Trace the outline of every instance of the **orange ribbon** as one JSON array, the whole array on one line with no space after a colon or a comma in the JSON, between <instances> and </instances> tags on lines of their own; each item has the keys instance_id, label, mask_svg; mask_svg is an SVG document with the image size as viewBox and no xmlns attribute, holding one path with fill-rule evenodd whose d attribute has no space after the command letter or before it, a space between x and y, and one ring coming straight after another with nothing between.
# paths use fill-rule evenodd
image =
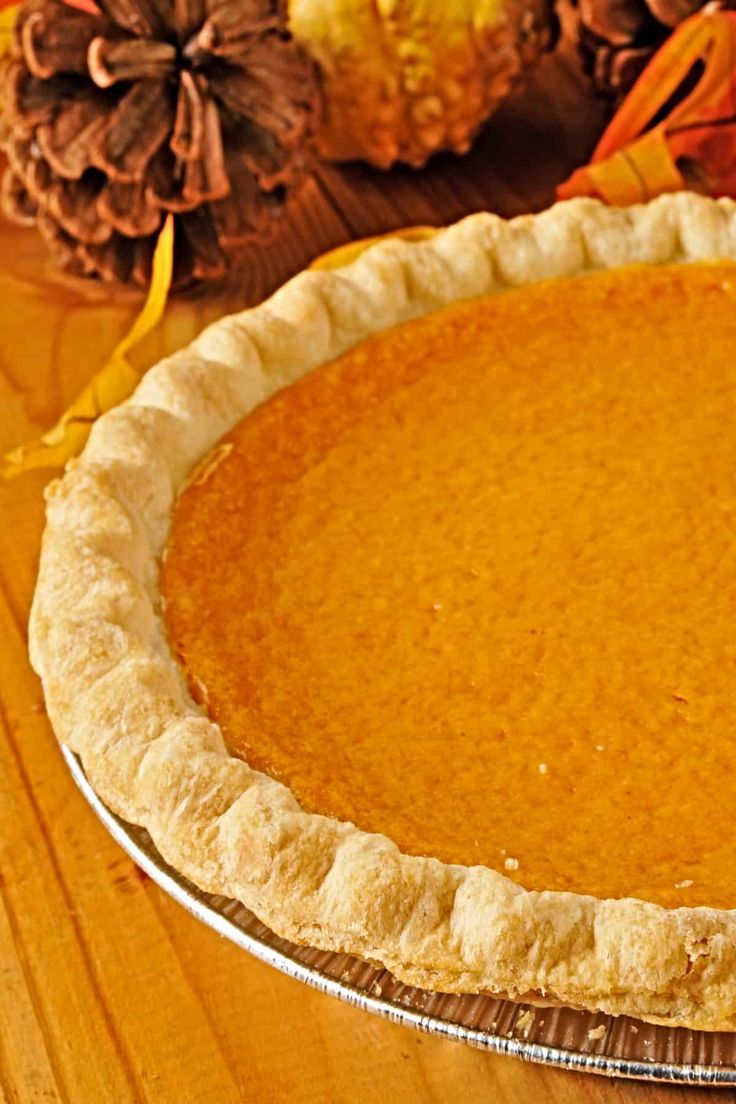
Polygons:
<instances>
[{"instance_id":1,"label":"orange ribbon","mask_svg":"<svg viewBox=\"0 0 736 1104\"><path fill-rule=\"evenodd\" d=\"M622 205L645 201L658 194L692 188L716 196L736 196L736 12L725 11L709 6L680 24L648 65L604 133L589 164L575 171L558 189L559 199L594 195L611 204ZM685 85L693 85L682 95Z\"/></svg>"},{"instance_id":2,"label":"orange ribbon","mask_svg":"<svg viewBox=\"0 0 736 1104\"><path fill-rule=\"evenodd\" d=\"M98 16L102 15L102 11L94 1L95 0L63 0L69 6L93 16Z\"/></svg>"}]
</instances>

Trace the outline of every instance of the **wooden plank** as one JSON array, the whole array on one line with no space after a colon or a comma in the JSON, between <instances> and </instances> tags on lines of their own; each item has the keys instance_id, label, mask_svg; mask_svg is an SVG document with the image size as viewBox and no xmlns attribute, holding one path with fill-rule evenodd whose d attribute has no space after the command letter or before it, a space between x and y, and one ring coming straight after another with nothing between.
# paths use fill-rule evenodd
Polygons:
<instances>
[{"instance_id":1,"label":"wooden plank","mask_svg":"<svg viewBox=\"0 0 736 1104\"><path fill-rule=\"evenodd\" d=\"M115 1099L126 1099L131 1093L153 1102L176 1087L182 1101L239 1100L239 1091L224 1061L211 1062L219 1052L201 1005L181 971L138 879L133 863L122 854L80 800L70 777L59 763L59 753L42 712L31 709L39 694L36 680L28 668L16 661L24 643L4 604L0 602L0 686L13 686L12 702L2 702L3 747L0 770L14 778L17 807L9 825L36 837L35 846L46 851L46 863L39 866L25 859L14 833L3 841L3 867L9 871L6 881L7 902L17 917L24 917L20 935L44 951L42 976L37 979L39 1011L58 1050L57 1025L63 1027L63 1046L71 1043L59 1006L46 1007L47 999L63 995L67 1001L70 975L65 966L67 958L75 955L86 985L78 991L97 1003L96 1014L77 1021L74 1033L92 1048L113 1044L118 1055L109 1054L111 1069L117 1066L127 1079L126 1089L117 1085ZM72 1100L102 1099L87 1085L84 1093L70 1093ZM9 680L8 642L16 646L13 679ZM181 1084L181 1053L189 1054L186 1084ZM55 900L38 911L41 895L54 893ZM55 929L54 917L64 918L63 935ZM25 789L30 807L23 808L20 798ZM78 1074L95 1067L80 1065ZM115 992L114 1008L108 994Z\"/></svg>"},{"instance_id":2,"label":"wooden plank","mask_svg":"<svg viewBox=\"0 0 736 1104\"><path fill-rule=\"evenodd\" d=\"M3 780L3 829L0 835L0 868L3 872L3 904L19 959L23 962L26 991L59 1093L64 1100L102 1100L112 1088L120 1101L131 1097L133 1082L105 1018L88 959L78 939L75 914L59 881L38 814L36 800L14 751L14 734L19 732L18 718L34 703L18 691L19 657L18 639L4 604L0 602L0 685L3 689L0 705L0 776ZM102 1059L91 1062L81 1062L80 1042ZM15 1087L22 1100L25 1086L22 1082ZM6 1055L4 1066L6 1074L11 1072ZM12 686L12 704L6 700ZM6 1005L6 1014L16 1011Z\"/></svg>"},{"instance_id":3,"label":"wooden plank","mask_svg":"<svg viewBox=\"0 0 736 1104\"><path fill-rule=\"evenodd\" d=\"M52 1059L31 996L31 983L28 974L28 962L21 959L21 950L17 931L0 893L0 990L4 1009L13 1011L0 1016L0 1081L5 1099L21 1102L23 1098L63 1102L64 1098L52 1064Z\"/></svg>"}]
</instances>

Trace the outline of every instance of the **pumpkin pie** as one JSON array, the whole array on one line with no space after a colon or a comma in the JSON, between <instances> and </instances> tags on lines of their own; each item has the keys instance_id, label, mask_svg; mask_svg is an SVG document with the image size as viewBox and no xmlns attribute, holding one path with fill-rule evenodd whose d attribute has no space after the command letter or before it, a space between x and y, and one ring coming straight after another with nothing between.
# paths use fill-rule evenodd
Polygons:
<instances>
[{"instance_id":1,"label":"pumpkin pie","mask_svg":"<svg viewBox=\"0 0 736 1104\"><path fill-rule=\"evenodd\" d=\"M164 857L205 890L238 898L275 931L292 940L381 962L406 983L448 992L493 992L708 1029L736 1029L736 868L731 834L736 800L731 741L736 705L736 204L680 194L621 211L580 199L513 222L478 214L422 243L381 241L343 269L302 273L259 308L222 320L146 375L133 398L98 421L84 454L48 492L48 520L31 623L31 650L57 734L82 760L95 789L118 814L148 828Z\"/></svg>"}]
</instances>

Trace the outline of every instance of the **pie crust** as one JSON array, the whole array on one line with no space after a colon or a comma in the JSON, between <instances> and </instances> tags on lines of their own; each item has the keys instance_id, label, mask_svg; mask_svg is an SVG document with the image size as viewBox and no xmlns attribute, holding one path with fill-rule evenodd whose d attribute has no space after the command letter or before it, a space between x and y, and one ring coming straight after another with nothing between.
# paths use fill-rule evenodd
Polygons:
<instances>
[{"instance_id":1,"label":"pie crust","mask_svg":"<svg viewBox=\"0 0 736 1104\"><path fill-rule=\"evenodd\" d=\"M668 909L637 899L604 900L572 893L527 891L496 871L404 855L386 838L300 809L289 789L229 754L219 730L193 701L168 645L161 618L158 569L177 492L193 466L250 410L280 388L374 333L456 301L537 281L626 264L736 257L736 202L678 194L635 208L612 209L591 200L577 200L507 222L487 213L473 216L421 243L381 241L341 270L301 273L263 305L213 324L190 346L152 368L130 400L97 421L84 454L48 490L47 523L30 626L31 660L42 679L50 718L60 740L79 755L94 789L117 814L147 828L164 858L205 890L237 898L283 938L382 963L405 983L447 992L493 992L545 1003L562 1003L694 1028L736 1030L736 912L701 907Z\"/></svg>"}]
</instances>

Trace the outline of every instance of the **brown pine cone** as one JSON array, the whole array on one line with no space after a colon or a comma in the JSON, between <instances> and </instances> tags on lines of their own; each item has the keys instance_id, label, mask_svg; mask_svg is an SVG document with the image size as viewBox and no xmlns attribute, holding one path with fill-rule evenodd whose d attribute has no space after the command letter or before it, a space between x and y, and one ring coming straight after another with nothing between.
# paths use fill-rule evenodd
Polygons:
<instances>
[{"instance_id":1,"label":"brown pine cone","mask_svg":"<svg viewBox=\"0 0 736 1104\"><path fill-rule=\"evenodd\" d=\"M598 92L620 100L629 91L653 55L675 26L704 6L705 0L570 0L570 17L562 22L579 47L585 69Z\"/></svg>"},{"instance_id":2,"label":"brown pine cone","mask_svg":"<svg viewBox=\"0 0 736 1104\"><path fill-rule=\"evenodd\" d=\"M289 194L307 173L317 87L313 66L286 31L285 0L45 0L26 0L19 14L0 97L4 105L4 147L9 163L2 182L2 207L11 220L37 225L60 266L75 272L147 284L155 240L168 211L175 213L175 282L220 276L230 250L263 234Z\"/></svg>"}]
</instances>

